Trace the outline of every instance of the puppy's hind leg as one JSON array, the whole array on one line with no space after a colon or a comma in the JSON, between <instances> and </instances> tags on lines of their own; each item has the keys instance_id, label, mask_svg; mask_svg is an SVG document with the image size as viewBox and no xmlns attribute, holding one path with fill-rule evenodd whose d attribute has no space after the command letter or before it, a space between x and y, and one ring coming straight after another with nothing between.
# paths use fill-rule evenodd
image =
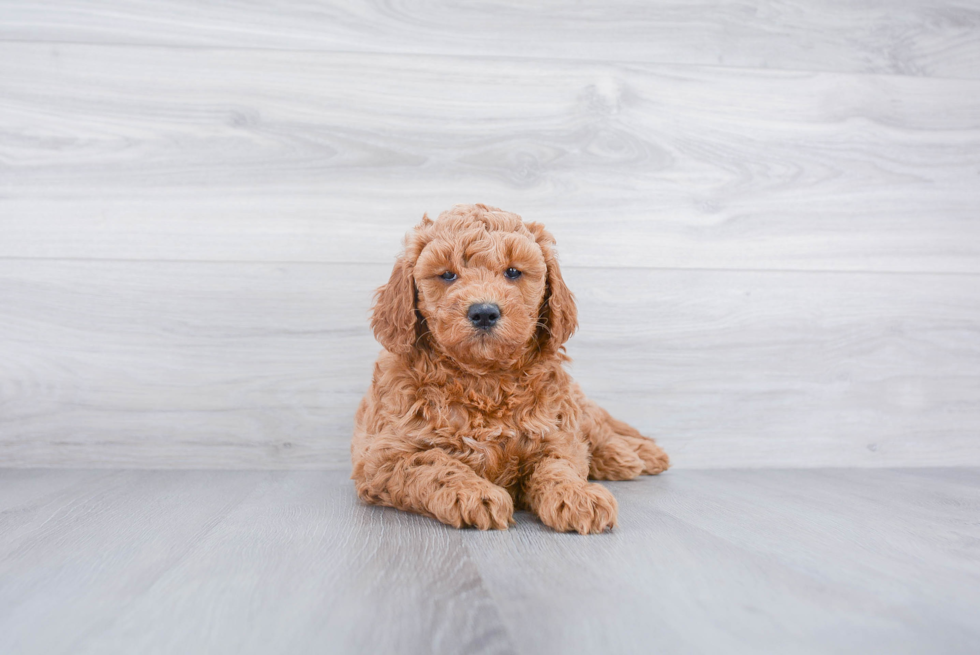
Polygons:
<instances>
[{"instance_id":1,"label":"puppy's hind leg","mask_svg":"<svg viewBox=\"0 0 980 655\"><path fill-rule=\"evenodd\" d=\"M594 479L611 480L625 480L632 479L640 475L653 475L661 473L669 467L669 456L651 439L644 436L631 426L611 417L609 413L581 394L579 400L582 411L582 433L588 444L591 455L589 476Z\"/></svg>"}]
</instances>

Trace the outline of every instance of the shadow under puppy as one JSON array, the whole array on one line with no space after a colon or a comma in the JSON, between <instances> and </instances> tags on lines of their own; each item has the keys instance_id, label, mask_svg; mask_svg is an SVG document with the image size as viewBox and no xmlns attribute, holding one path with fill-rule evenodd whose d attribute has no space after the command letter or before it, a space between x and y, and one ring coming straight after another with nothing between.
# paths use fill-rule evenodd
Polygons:
<instances>
[{"instance_id":1,"label":"shadow under puppy","mask_svg":"<svg viewBox=\"0 0 980 655\"><path fill-rule=\"evenodd\" d=\"M385 347L376 364L370 388L357 410L351 450L356 491L364 501L424 514L456 527L507 529L516 505L529 508L554 530L599 533L617 524L617 502L609 491L587 479L622 480L663 472L670 463L662 448L585 397L562 365L569 360L562 347L578 325L573 297L563 281L552 246L555 239L539 223L525 223L515 214L482 205L458 205L433 221L426 216L406 238L405 252L397 259L389 282L377 291L371 322L376 338Z\"/></svg>"}]
</instances>

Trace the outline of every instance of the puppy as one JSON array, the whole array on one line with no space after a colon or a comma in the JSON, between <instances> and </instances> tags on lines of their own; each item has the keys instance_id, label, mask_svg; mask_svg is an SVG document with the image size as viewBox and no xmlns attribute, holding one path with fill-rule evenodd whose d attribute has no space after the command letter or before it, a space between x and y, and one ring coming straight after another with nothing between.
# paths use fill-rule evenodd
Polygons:
<instances>
[{"instance_id":1,"label":"puppy","mask_svg":"<svg viewBox=\"0 0 980 655\"><path fill-rule=\"evenodd\" d=\"M600 533L616 525L618 504L611 492L587 479L625 480L666 470L670 460L660 447L586 398L562 365L569 360L562 346L577 327L575 302L561 275L553 247L555 240L539 223L524 223L518 215L478 204L456 206L433 221L426 216L406 238L406 250L397 260L388 283L377 290L371 321L375 336L385 349L376 363L370 388L357 410L351 450L356 491L364 501L424 514L452 526L507 529L516 506L528 508L554 530Z\"/></svg>"}]
</instances>

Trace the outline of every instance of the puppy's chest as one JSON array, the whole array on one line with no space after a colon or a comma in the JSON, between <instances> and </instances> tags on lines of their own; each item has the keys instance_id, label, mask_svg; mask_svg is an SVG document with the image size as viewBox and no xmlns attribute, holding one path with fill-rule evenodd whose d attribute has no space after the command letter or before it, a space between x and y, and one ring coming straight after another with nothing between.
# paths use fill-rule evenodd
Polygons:
<instances>
[{"instance_id":1,"label":"puppy's chest","mask_svg":"<svg viewBox=\"0 0 980 655\"><path fill-rule=\"evenodd\" d=\"M559 422L557 412L550 411L547 407L537 407L530 403L515 399L511 402L495 403L481 398L452 399L441 403L442 409L438 414L436 424L440 432L454 435L481 442L496 442L522 438L532 438L537 434L558 427Z\"/></svg>"},{"instance_id":2,"label":"puppy's chest","mask_svg":"<svg viewBox=\"0 0 980 655\"><path fill-rule=\"evenodd\" d=\"M460 458L479 473L505 486L513 479L520 478L523 465L537 458L551 434L568 429L571 418L554 402L536 402L534 398L504 394L495 399L475 394L465 396L441 397L434 400L432 421L438 441L438 446Z\"/></svg>"}]
</instances>

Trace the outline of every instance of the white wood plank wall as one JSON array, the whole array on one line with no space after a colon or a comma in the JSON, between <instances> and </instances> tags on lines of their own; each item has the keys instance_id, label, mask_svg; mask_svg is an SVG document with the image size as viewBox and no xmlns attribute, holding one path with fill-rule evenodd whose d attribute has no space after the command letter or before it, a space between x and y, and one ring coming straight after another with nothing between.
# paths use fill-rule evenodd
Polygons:
<instances>
[{"instance_id":1,"label":"white wood plank wall","mask_svg":"<svg viewBox=\"0 0 980 655\"><path fill-rule=\"evenodd\" d=\"M378 349L365 323L372 289L385 281L403 233L420 218L461 202L488 202L545 222L557 236L568 280L580 301L581 329L568 348L583 387L616 414L662 440L678 467L980 465L980 5L956 0L896 2L671 3L661 2L308 3L89 2L0 0L0 466L345 468L353 413Z\"/></svg>"}]
</instances>

